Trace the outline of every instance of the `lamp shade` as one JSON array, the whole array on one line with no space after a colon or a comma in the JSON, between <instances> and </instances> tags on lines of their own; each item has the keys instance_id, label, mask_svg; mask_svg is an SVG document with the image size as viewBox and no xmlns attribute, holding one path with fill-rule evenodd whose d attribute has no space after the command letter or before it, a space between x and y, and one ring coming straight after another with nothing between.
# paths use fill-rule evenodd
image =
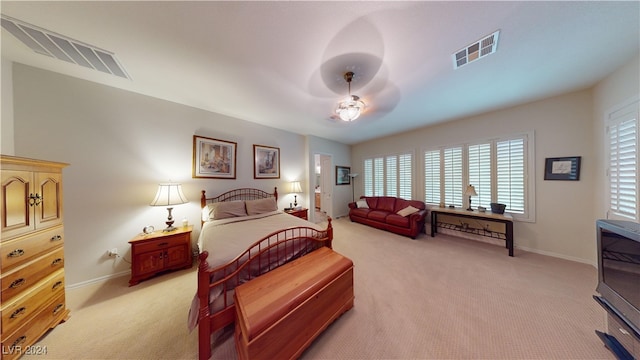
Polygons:
<instances>
[{"instance_id":1,"label":"lamp shade","mask_svg":"<svg viewBox=\"0 0 640 360\"><path fill-rule=\"evenodd\" d=\"M154 199L150 205L153 206L166 206L183 204L188 202L188 201L183 193L181 184L177 183L161 183L158 187L157 193Z\"/></svg>"},{"instance_id":2,"label":"lamp shade","mask_svg":"<svg viewBox=\"0 0 640 360\"><path fill-rule=\"evenodd\" d=\"M290 183L291 189L290 193L300 193L302 192L301 185L299 181L294 181Z\"/></svg>"},{"instance_id":3,"label":"lamp shade","mask_svg":"<svg viewBox=\"0 0 640 360\"><path fill-rule=\"evenodd\" d=\"M477 196L477 194L474 186L469 184L466 190L464 195L467 196Z\"/></svg>"}]
</instances>

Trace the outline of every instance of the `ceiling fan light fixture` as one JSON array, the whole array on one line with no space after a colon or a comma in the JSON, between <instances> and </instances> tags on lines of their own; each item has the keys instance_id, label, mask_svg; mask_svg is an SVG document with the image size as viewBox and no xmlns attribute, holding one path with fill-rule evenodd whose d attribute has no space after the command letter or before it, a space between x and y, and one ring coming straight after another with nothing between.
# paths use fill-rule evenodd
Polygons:
<instances>
[{"instance_id":1,"label":"ceiling fan light fixture","mask_svg":"<svg viewBox=\"0 0 640 360\"><path fill-rule=\"evenodd\" d=\"M348 84L349 89L349 93L348 97L344 100L338 103L336 111L341 120L350 122L356 120L361 114L365 107L365 103L361 101L359 97L355 95L351 95L350 84L354 74L353 72L346 72L344 77Z\"/></svg>"}]
</instances>

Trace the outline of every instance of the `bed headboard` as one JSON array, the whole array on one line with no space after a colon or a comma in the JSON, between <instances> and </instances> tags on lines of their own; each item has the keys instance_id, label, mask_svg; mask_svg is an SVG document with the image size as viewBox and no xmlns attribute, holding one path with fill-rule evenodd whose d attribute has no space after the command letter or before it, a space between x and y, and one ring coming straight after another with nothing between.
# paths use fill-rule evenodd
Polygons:
<instances>
[{"instance_id":1,"label":"bed headboard","mask_svg":"<svg viewBox=\"0 0 640 360\"><path fill-rule=\"evenodd\" d=\"M225 202L229 201L242 200L251 200L275 197L276 202L278 198L277 187L274 187L274 193L269 193L262 190L251 188L243 188L231 190L212 198L207 198L206 195L205 190L202 190L201 201L201 208L205 208L208 203Z\"/></svg>"}]
</instances>

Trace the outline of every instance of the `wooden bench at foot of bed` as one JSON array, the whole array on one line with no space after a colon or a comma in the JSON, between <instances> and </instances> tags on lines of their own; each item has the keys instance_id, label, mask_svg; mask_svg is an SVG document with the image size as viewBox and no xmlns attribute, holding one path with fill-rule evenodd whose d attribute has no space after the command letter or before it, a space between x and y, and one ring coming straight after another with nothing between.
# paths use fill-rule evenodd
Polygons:
<instances>
[{"instance_id":1,"label":"wooden bench at foot of bed","mask_svg":"<svg viewBox=\"0 0 640 360\"><path fill-rule=\"evenodd\" d=\"M354 300L353 283L353 265L352 261L328 248L323 247L236 288L235 293L236 314L235 343L240 359L287 359L298 358L317 336L342 314L353 307Z\"/></svg>"}]
</instances>

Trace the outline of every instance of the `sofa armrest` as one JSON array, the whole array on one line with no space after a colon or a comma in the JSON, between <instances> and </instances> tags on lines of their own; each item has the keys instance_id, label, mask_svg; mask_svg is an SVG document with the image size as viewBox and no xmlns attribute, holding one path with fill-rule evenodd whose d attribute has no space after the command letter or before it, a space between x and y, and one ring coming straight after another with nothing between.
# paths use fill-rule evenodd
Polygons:
<instances>
[{"instance_id":1,"label":"sofa armrest","mask_svg":"<svg viewBox=\"0 0 640 360\"><path fill-rule=\"evenodd\" d=\"M414 223L418 223L424 221L426 218L428 211L427 209L424 209L409 215L409 218L410 222Z\"/></svg>"},{"instance_id":2,"label":"sofa armrest","mask_svg":"<svg viewBox=\"0 0 640 360\"><path fill-rule=\"evenodd\" d=\"M357 207L357 206L356 202L352 202L348 204L348 207L351 209L356 209Z\"/></svg>"}]
</instances>

